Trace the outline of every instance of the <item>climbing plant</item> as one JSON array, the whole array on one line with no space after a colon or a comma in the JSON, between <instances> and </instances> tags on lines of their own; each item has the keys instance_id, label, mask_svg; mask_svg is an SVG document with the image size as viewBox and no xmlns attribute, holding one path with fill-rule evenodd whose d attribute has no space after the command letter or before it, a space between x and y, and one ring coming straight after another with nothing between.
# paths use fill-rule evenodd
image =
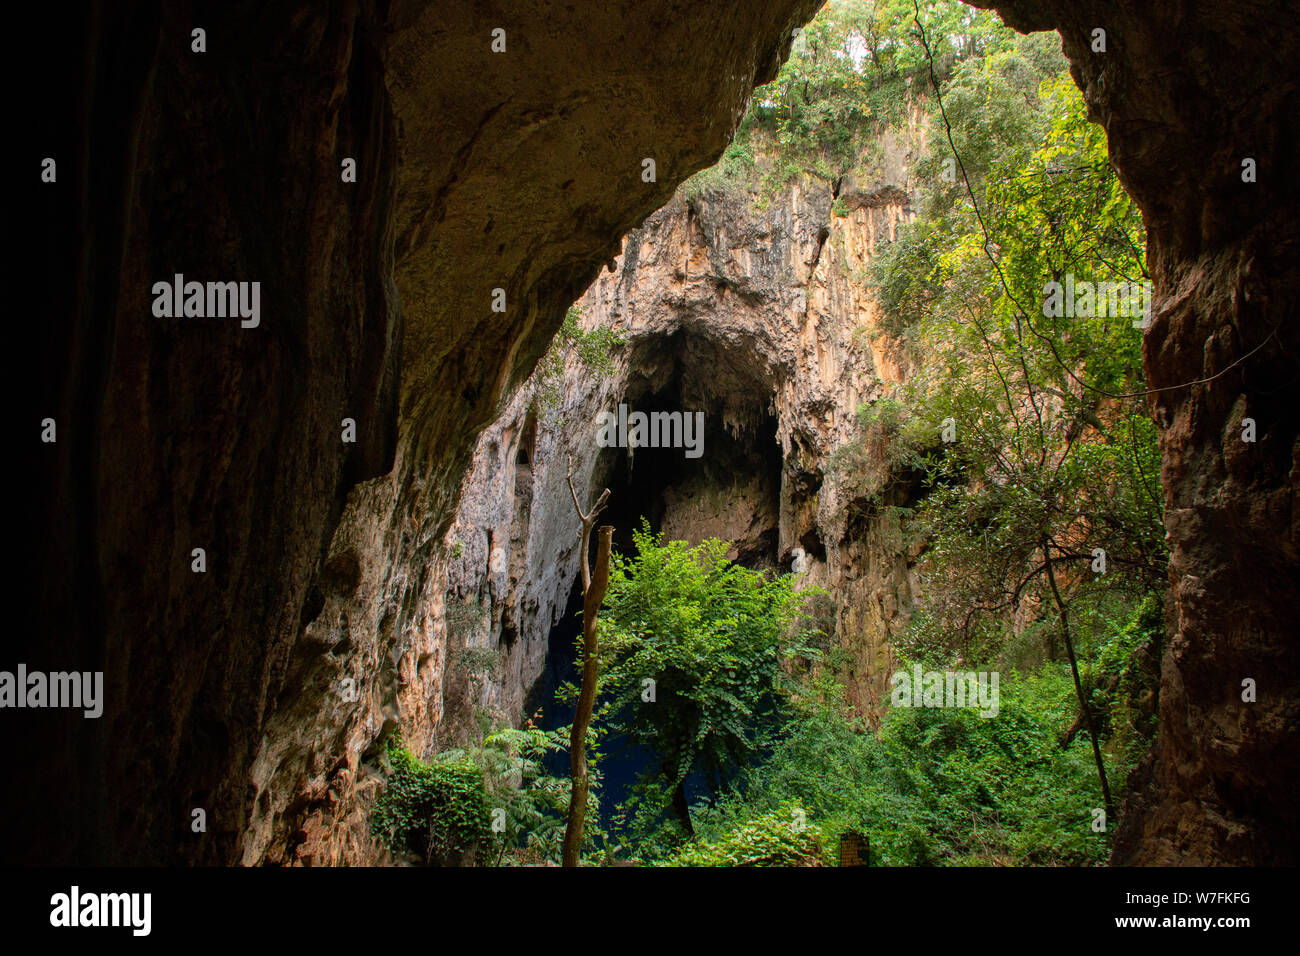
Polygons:
<instances>
[{"instance_id":1,"label":"climbing plant","mask_svg":"<svg viewBox=\"0 0 1300 956\"><path fill-rule=\"evenodd\" d=\"M490 841L488 805L482 768L458 755L442 755L432 763L425 763L408 752L402 744L400 734L394 733L387 741L387 754L392 770L374 807L370 831L396 853L410 854L427 865L450 865L473 860L478 850Z\"/></svg>"},{"instance_id":2,"label":"climbing plant","mask_svg":"<svg viewBox=\"0 0 1300 956\"><path fill-rule=\"evenodd\" d=\"M543 414L555 412L561 404L565 363L574 360L595 376L607 375L613 371L613 350L623 342L622 336L616 330L604 327L582 329L582 308L575 303L567 311L562 325L534 372L534 409Z\"/></svg>"}]
</instances>

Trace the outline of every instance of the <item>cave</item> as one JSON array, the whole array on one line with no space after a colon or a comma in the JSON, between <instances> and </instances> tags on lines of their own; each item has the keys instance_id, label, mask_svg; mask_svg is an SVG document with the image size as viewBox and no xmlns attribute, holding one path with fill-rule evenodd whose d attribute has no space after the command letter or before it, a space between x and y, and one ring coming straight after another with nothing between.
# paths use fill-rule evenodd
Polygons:
<instances>
[{"instance_id":1,"label":"cave","mask_svg":"<svg viewBox=\"0 0 1300 956\"><path fill-rule=\"evenodd\" d=\"M630 555L633 531L646 519L652 532L695 544L709 536L737 542L728 557L750 567L772 567L776 564L783 454L776 435L777 424L770 408L771 389L762 379L762 372L740 358L730 358L695 334L681 330L666 338L655 337L637 345L629 366L639 371L617 404L649 416L666 413L694 417L704 425L696 448L612 447L603 449L592 474L592 487L609 487L612 497L601 521L615 526L614 550Z\"/></svg>"},{"instance_id":2,"label":"cave","mask_svg":"<svg viewBox=\"0 0 1300 956\"><path fill-rule=\"evenodd\" d=\"M727 558L752 569L777 569L783 459L770 406L771 391L760 369L743 356L725 356L725 348L680 328L670 334L649 336L633 345L629 367L639 371L610 404L625 407L628 419L633 413L698 415L703 426L698 435L686 428L682 430L683 447L606 447L596 456L588 488L608 488L611 494L599 523L613 526L612 551L629 556L635 553L633 533L644 526L668 540L684 540L694 544L713 536L733 543ZM571 723L574 708L555 702L555 690L566 681L578 681L575 640L581 633L581 581L574 581L561 617L549 631L546 669L527 695L525 710L540 727L549 730ZM610 815L648 759L644 753L622 751L616 742L604 762L604 815ZM554 773L566 772L568 756L554 755L549 762ZM703 780L687 779L688 795L693 799L701 792ZM698 438L697 452L708 449L708 454L690 455L689 438Z\"/></svg>"},{"instance_id":3,"label":"cave","mask_svg":"<svg viewBox=\"0 0 1300 956\"><path fill-rule=\"evenodd\" d=\"M424 679L409 642L426 631L435 542L449 526L476 437L538 361L569 306L618 253L622 237L670 199L677 184L721 155L754 87L771 79L818 0L575 3L511 12L514 57L493 58L479 4L360 1L337 11L285 2L229 5L141 3L110 15L102 4L22 11L13 31L47 68L39 84L16 83L30 162L11 181L23 204L21 276L37 291L33 318L12 324L17 420L28 424L18 462L21 564L12 655L30 667L103 671L107 707L93 723L56 711L4 715L24 785L5 788L5 859L27 864L221 864L291 862L312 812L333 792L354 800L353 768L318 767L302 728L328 725L332 748ZM1294 184L1300 44L1285 0L1159 4L1122 0L974 0L1020 31L1056 30L1125 187L1144 212L1157 301L1143 351L1152 420L1159 422L1171 563L1158 745L1129 794L1115 862L1201 864L1295 863L1297 849L1295 702L1300 696L1294 600L1300 586L1295 504L1300 208ZM149 320L152 284L177 274L262 283L260 325ZM364 714L343 711L332 693L346 587L376 598L376 626L364 628ZM685 465L629 463L609 454L608 481L642 495L691 483ZM649 406L697 408L690 385L714 371L628 394ZM353 850L316 819L311 832L319 859L350 863ZM736 452L770 463L760 421ZM327 565L335 540L357 548L357 570ZM1243 711L1242 679L1267 680L1267 692ZM201 839L187 825L196 800L214 823ZM719 408L709 435L723 443L737 419ZM1234 440L1248 417L1263 438L1248 448ZM207 29L207 52L190 49L196 15ZM57 159L57 179L40 178L35 156ZM641 179L642 159L653 149L658 179ZM1107 53L1092 49L1098 23L1112 39ZM778 559L757 539L745 560ZM495 289L506 290L507 315L491 311ZM207 572L192 570L193 549L206 550ZM340 179L343 160L355 161L356 182ZM616 500L620 527L636 515Z\"/></svg>"}]
</instances>

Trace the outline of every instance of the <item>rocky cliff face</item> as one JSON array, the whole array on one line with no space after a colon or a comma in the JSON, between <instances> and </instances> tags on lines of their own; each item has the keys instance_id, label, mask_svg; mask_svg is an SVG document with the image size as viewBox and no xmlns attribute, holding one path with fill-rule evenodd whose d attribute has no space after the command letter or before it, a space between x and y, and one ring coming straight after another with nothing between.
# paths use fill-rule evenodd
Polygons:
<instances>
[{"instance_id":1,"label":"rocky cliff face","mask_svg":"<svg viewBox=\"0 0 1300 956\"><path fill-rule=\"evenodd\" d=\"M315 842L314 863L357 857L351 836L313 838L301 823L312 814L334 832L334 806L348 806L373 714L385 713L430 667L427 619L437 611L433 548L447 526L474 440L510 384L526 376L565 312L629 228L666 201L679 181L713 160L728 140L754 84L770 78L814 0L536 4L523 7L401 1L312 7L296 3L146 4L36 22L25 32L61 78L32 112L41 148L59 159L58 184L37 184L33 274L43 277L51 323L26 331L38 381L19 406L57 421L58 443L37 446L29 494L37 550L23 652L31 667L105 669L107 705L100 721L27 714L15 735L37 785L14 794L12 819L32 821L8 853L29 860L246 862L296 859L294 848ZM150 284L179 272L200 280L262 282L261 325L155 319ZM330 693L352 674L361 699L349 710ZM383 595L370 618L351 613L356 598ZM208 571L191 571L193 548L205 548ZM206 810L207 833L192 831L192 808ZM342 181L343 159L356 159L356 183ZM490 311L496 288L506 291L506 313ZM492 51L495 29L505 30L505 52ZM645 158L655 160L655 181L642 180ZM205 30L204 52L196 52L192 30ZM359 480L386 478L347 497Z\"/></svg>"},{"instance_id":2,"label":"rocky cliff face","mask_svg":"<svg viewBox=\"0 0 1300 956\"><path fill-rule=\"evenodd\" d=\"M855 477L832 458L835 450L856 435L856 408L889 392L907 373L898 344L880 329L878 309L860 277L877 246L912 214L912 167L927 134L915 112L908 127L887 133L878 180L842 185L837 193L823 185L799 182L762 204L751 194L689 185L624 240L622 251L578 302L585 329L613 329L621 340L607 372L586 368L570 348L561 382L529 381L481 437L444 550L449 554L446 585L454 603L469 602L478 616L477 647L502 653L501 680L485 683L473 705L515 722L544 663L548 634L565 607L577 572L578 521L567 484L571 473L585 508L602 486L615 490L608 516L626 546L633 521L646 514L669 538L732 540L731 557L754 565L790 568L798 557L806 582L828 589L840 616L827 622L857 664L850 678L852 701L874 717L889 670L887 639L910 600L912 583L891 516L864 511ZM705 436L696 462L681 448L601 448L601 415L620 407L703 415ZM539 399L548 391L559 399L553 406ZM830 211L837 197L845 216Z\"/></svg>"},{"instance_id":3,"label":"rocky cliff face","mask_svg":"<svg viewBox=\"0 0 1300 956\"><path fill-rule=\"evenodd\" d=\"M648 513L669 536L698 541L713 535L735 542L731 555L752 564L790 566L798 548L807 554L806 580L827 588L844 611L828 624L857 664L850 677L852 700L874 717L890 670L887 640L911 597L906 557L888 534L888 516L864 515L831 464L832 451L854 434L858 403L884 395L902 376L893 342L879 334L875 305L857 277L876 248L910 213L911 167L925 135L916 114L911 127L889 134L881 181L848 186L841 196L847 216L833 216L831 189L797 183L758 211L750 195L686 189L623 240L622 250L579 301L583 327L614 329L621 339L606 373L589 369L569 349L558 381L535 376L509 398L500 415L479 437L450 530L415 545L424 576L417 581L374 558L414 547L403 540L422 517L403 510L392 476L356 488L325 563L324 611L306 628L305 640L347 663L336 671L372 688L360 706L340 703L315 715L285 710L252 772L265 793L281 790L286 756L300 776L315 771L330 797L307 812L289 858L350 858L364 845L365 811L374 779L366 760L336 770L343 787L333 786L326 767L306 764L322 751L363 755L385 727L401 723L407 742L423 753L462 743L477 730L477 715L516 724L541 701L550 632L566 609L578 570L579 525L568 484L571 475L585 509L602 486L616 489L609 513L626 548L634 519ZM705 429L698 459L687 458L684 448L601 448L600 414L620 406L703 414ZM255 821L286 813L271 802ZM327 681L314 696L338 700Z\"/></svg>"},{"instance_id":4,"label":"rocky cliff face","mask_svg":"<svg viewBox=\"0 0 1300 956\"><path fill-rule=\"evenodd\" d=\"M743 559L786 565L799 547L809 556L808 580L830 589L839 608L834 634L855 663L848 689L853 703L873 715L891 666L887 641L911 595L907 558L888 514L859 507L833 466L832 451L852 433L852 410L907 374L853 277L877 237L907 212L909 185L904 167L876 182L848 187L852 216L832 217L829 194L795 188L759 214L714 195L682 195L625 240L621 254L581 300L588 323L618 328L626 338L612 374L597 379L571 367L558 413L536 417L527 387L483 437L465 488L471 489L447 539L447 588L477 624L443 642L500 656L501 677L474 684L443 661L442 703L455 706L431 723L431 737L453 739L478 708L509 718L519 714L544 660L546 637L573 583L577 521L567 500L567 465L584 495L612 482L636 498L650 489L662 496L661 526L673 537L731 537ZM1169 642L1162 693L1162 736L1157 752L1139 776L1115 856L1120 862L1282 862L1297 824L1278 784L1295 772L1295 628L1281 609L1297 584L1293 503L1296 430L1285 404L1295 394L1287 316L1293 297L1294 212L1268 182L1241 183L1241 160L1249 153L1262 168L1283 169L1294 144L1280 118L1296 95L1294 85L1256 86L1219 76L1219 8L1169 14L1107 12L1108 54L1090 49L1101 12L1039 5L1003 9L1013 26L1059 29L1092 108L1111 133L1112 155L1147 217L1159 304L1146 350L1153 414L1162 425L1173 563ZM713 471L671 468L638 484L627 475L654 469L653 448L628 457L595 446L596 414L619 405L704 411L713 435L733 437ZM1209 113L1175 102L1159 71L1186 77L1201 103L1222 93L1229 106ZM1241 701L1242 680L1270 673L1269 687L1254 704ZM1204 53L1188 65L1170 51L1169 35ZM1253 446L1240 441L1242 418L1254 417L1263 437ZM1186 187L1176 200L1158 170L1173 167ZM1247 57L1249 29L1222 37ZM1154 136L1146 124L1151 111L1168 121ZM1273 58L1254 56L1261 71Z\"/></svg>"},{"instance_id":5,"label":"rocky cliff face","mask_svg":"<svg viewBox=\"0 0 1300 956\"><path fill-rule=\"evenodd\" d=\"M686 6L661 0L528 5L343 2L326 8L274 3L92 5L16 29L50 66L50 81L25 98L37 151L58 159L57 184L29 181L31 278L44 291L38 316L12 330L33 382L16 399L26 422L56 421L58 442L23 446L23 519L28 525L15 658L37 668L105 670L104 717L54 710L5 716L28 786L6 788L9 857L35 862L337 862L375 858L364 835L365 757L391 720L431 746L479 703L513 710L537 657L524 632L553 613L562 571L529 536L572 540L566 510L535 522L535 501L554 500L558 451L507 424L494 450L474 443L623 235L670 198L677 183L719 155L754 84L767 79L816 0L729 0ZM1146 212L1159 311L1145 349L1154 413L1162 423L1173 584L1159 751L1121 841L1126 862L1294 860L1298 659L1289 599L1300 587L1295 529L1297 210L1294 189L1297 38L1285 0L1250 4L997 0L1006 19L1022 29L1058 28L1127 186ZM717 236L705 200L657 222L704 238L664 244L684 303L791 328L796 346L683 317L678 334L704 338L717 361L679 377L720 435L767 428L780 448L780 476L745 492L765 500L777 487L774 562L798 541L814 558L814 578L833 582L855 560L840 550L819 460L852 404L877 386L846 371L866 367L883 383L901 372L834 329L855 307L817 311L842 293L817 276L826 248L792 226L767 265L706 264L700 250L742 248ZM178 272L202 280L263 282L261 327L154 318L149 286ZM507 678L495 692L450 681L458 641L475 648L500 614ZM455 517L458 490L470 465L495 471L503 491ZM763 269L803 275L804 302L763 303ZM631 353L636 322L653 320L628 301L628 368L660 367ZM839 621L844 640L890 617L889 599L864 622ZM485 621L446 639L447 591L461 604L452 621ZM611 272L590 309L623 307ZM535 559L546 569L534 591L511 586ZM589 447L574 474L598 484L602 467ZM1255 418L1261 439L1248 446L1236 439L1242 417ZM657 372L627 394L654 395L669 387ZM1242 679L1259 681L1258 702L1240 702ZM1096 27L1108 29L1108 54L1089 48ZM1257 182L1241 182L1242 158L1257 160ZM357 182L341 182L340 162L356 159ZM506 290L506 314L489 311L496 288ZM902 580L870 567L852 580ZM490 52L495 28L506 30L506 53ZM192 809L206 809L207 832L192 830ZM193 548L205 549L208 571L193 572ZM656 160L656 182L642 181L643 159ZM193 52L193 29L206 30L206 52ZM816 354L818 376L799 371Z\"/></svg>"}]
</instances>

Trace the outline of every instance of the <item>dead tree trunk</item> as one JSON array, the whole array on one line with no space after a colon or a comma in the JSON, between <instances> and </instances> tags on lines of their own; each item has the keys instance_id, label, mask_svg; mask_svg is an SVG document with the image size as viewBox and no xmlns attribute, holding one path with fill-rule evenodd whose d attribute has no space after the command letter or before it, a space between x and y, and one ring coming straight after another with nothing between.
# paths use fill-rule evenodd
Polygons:
<instances>
[{"instance_id":1,"label":"dead tree trunk","mask_svg":"<svg viewBox=\"0 0 1300 956\"><path fill-rule=\"evenodd\" d=\"M583 592L583 668L581 689L571 732L571 795L563 846L563 867L578 867L584 831L584 821L589 785L586 751L586 737L595 703L598 674L598 651L597 616L608 586L609 564L613 527L606 525L599 529L594 575L589 569L588 558L590 533L596 517L604 507L610 493L608 489L604 490L590 512L583 514L569 473L568 480L571 495L582 524L580 555Z\"/></svg>"}]
</instances>

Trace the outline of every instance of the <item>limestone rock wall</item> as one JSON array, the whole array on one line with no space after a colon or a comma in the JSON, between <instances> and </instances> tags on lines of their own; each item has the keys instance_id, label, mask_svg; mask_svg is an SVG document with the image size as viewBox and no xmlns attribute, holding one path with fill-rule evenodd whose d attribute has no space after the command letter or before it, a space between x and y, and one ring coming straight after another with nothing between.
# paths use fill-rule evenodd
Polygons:
<instances>
[{"instance_id":1,"label":"limestone rock wall","mask_svg":"<svg viewBox=\"0 0 1300 956\"><path fill-rule=\"evenodd\" d=\"M257 793L241 858L246 862L347 862L384 856L365 834L364 820L377 772L379 740L400 725L410 749L424 756L468 738L478 709L519 716L525 675L542 666L544 647L511 638L513 615L545 614L544 597L523 594L508 616L499 609L509 581L529 580L517 562L527 542L510 540L508 523L486 538L448 541L447 532L478 434L531 370L567 308L628 229L671 196L675 182L712 158L730 137L751 89L778 68L794 27L812 13L814 3L768 2L701 6L675 12L639 3L500 10L439 4L399 7L385 45L385 83L399 131L395 187L394 276L403 307L401 404L392 470L352 490L309 596L315 610L298 643L302 665L251 767L250 789ZM530 484L515 473L511 433L477 456L501 495L494 504L469 503L488 512L526 510ZM682 69L692 43L708 44L714 68L701 74ZM486 555L487 588L465 585L469 562ZM506 52L490 51L491 29L506 29ZM345 680L357 689L358 701L338 703ZM655 160L656 181L642 180L644 158ZM506 312L491 311L496 289L505 290ZM329 570L339 563L357 571L340 579ZM565 515L547 515L542 520L567 527Z\"/></svg>"},{"instance_id":2,"label":"limestone rock wall","mask_svg":"<svg viewBox=\"0 0 1300 956\"><path fill-rule=\"evenodd\" d=\"M555 408L533 401L543 386L530 380L481 436L443 552L452 554L445 587L459 599L470 595L481 623L472 639L503 656L501 679L481 683L471 706L514 721L544 665L548 633L563 611L577 573L578 524L566 482L570 467L584 508L611 479L613 452L598 447L599 415L674 385L681 409L704 411L743 445L766 443L773 473L762 474L763 446L734 468L726 440L704 446L702 461L722 459L717 468L665 490L661 526L666 535L696 542L710 536L739 541L732 553L790 568L799 548L807 555L806 582L826 588L841 611L831 626L855 663L849 676L851 701L875 718L890 668L887 639L901 624L915 587L889 515L865 514L831 456L856 434L857 406L886 394L909 372L900 346L879 328L879 312L860 275L879 243L909 217L916 187L910 170L928 134L916 111L906 128L889 131L879 180L842 187L844 216L833 214L830 187L799 181L764 204L748 193L685 186L671 202L625 238L621 252L579 301L584 329L611 328L621 336L610 373L593 372L569 350ZM643 448L635 451L636 468L655 455L681 455L681 451Z\"/></svg>"},{"instance_id":3,"label":"limestone rock wall","mask_svg":"<svg viewBox=\"0 0 1300 956\"><path fill-rule=\"evenodd\" d=\"M505 552L503 594L531 560L551 568L531 534L567 541L565 509L534 518L560 480L539 475L458 518L457 495L469 467L510 469L513 432L492 452L474 444L533 366L570 304L619 250L622 237L724 148L754 84L768 79L816 0L617 1L530 4L260 0L159 3L22 9L13 30L49 69L20 100L35 151L58 158L58 185L18 176L24 275L41 299L12 329L21 422L57 421L59 439L17 453L22 536L13 657L35 668L105 671L105 713L97 722L65 710L5 715L27 786L5 788L6 859L47 863L343 862L376 858L363 833L366 755L394 720L428 748L477 693L509 711L537 657L523 632L554 609L540 593L501 601L514 617L518 687L449 692L445 594L483 593L476 547ZM1299 657L1291 605L1300 585L1295 522L1297 298L1297 30L1287 1L981 0L1020 29L1059 29L1091 109L1108 130L1114 163L1146 215L1158 314L1144 346L1153 415L1161 422L1172 581L1159 750L1140 785L1116 858L1136 862L1295 862ZM770 385L782 453L780 548L814 530L827 551L815 576L846 575L817 462L875 383L845 377L848 367L894 377L888 349L859 365L834 325L859 309L849 291L817 277L825 246L780 220L741 269L713 251L752 246L710 239L708 202L671 228L703 230L673 265L689 333L717 343L709 378ZM154 320L149 286L178 272L198 278L263 282L260 328ZM793 271L804 298L764 303L763 272ZM868 630L894 613L890 591L840 633ZM689 310L726 302L739 321L709 331ZM716 389L709 400L722 415L749 413ZM1240 418L1255 418L1261 440L1239 444ZM360 699L343 707L335 690L351 677ZM858 556L855 581L888 572ZM452 521L473 529L453 559ZM357 183L340 183L342 158L357 159ZM1260 681L1256 704L1239 699L1245 677ZM494 288L507 290L507 314L489 312ZM507 53L489 52L494 28L507 29ZM1242 183L1242 158L1257 160L1257 182ZM1090 50L1096 28L1108 30L1108 53ZM207 833L191 830L193 808L207 810ZM190 570L194 547L208 554L203 576ZM207 30L206 53L190 48L194 27ZM643 158L656 159L656 183L641 180ZM355 421L356 443L339 440L343 418ZM509 534L478 537L511 515Z\"/></svg>"},{"instance_id":4,"label":"limestone rock wall","mask_svg":"<svg viewBox=\"0 0 1300 956\"><path fill-rule=\"evenodd\" d=\"M548 4L262 0L216 4L178 1L26 11L15 29L49 65L50 82L32 91L29 130L59 165L57 186L32 180L31 275L50 295L17 343L34 378L18 404L32 422L55 418L60 440L36 448L23 491L33 548L17 653L33 668L104 669L107 701L100 721L54 713L16 716L13 734L34 785L6 792L7 819L28 822L4 851L16 860L143 863L334 862L366 859L356 809L365 753L395 711L420 736L443 706L433 690L446 664L435 627L443 572L434 559L477 437L511 386L525 378L564 314L629 228L669 199L678 181L713 161L731 136L753 86L771 77L816 0L734 0L688 5L650 0ZM150 284L179 272L200 279L262 282L261 326L155 319ZM335 690L351 677L360 699L342 707ZM192 548L207 549L208 572L191 572ZM206 809L207 833L192 831L192 808ZM343 158L356 159L357 182L341 181ZM508 294L505 314L490 311L495 288ZM656 181L642 181L643 158L656 160ZM506 30L506 52L491 51L495 28ZM193 50L192 29L206 30L205 52ZM356 442L343 443L344 418L354 422Z\"/></svg>"}]
</instances>

